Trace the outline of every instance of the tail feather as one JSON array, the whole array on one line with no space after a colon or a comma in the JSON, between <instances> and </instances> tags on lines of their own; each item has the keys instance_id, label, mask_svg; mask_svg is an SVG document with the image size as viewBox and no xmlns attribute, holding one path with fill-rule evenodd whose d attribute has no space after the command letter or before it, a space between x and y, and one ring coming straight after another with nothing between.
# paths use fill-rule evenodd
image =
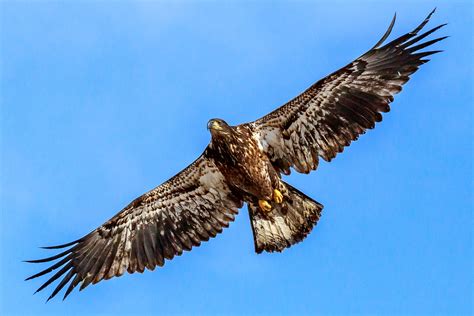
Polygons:
<instances>
[{"instance_id":1,"label":"tail feather","mask_svg":"<svg viewBox=\"0 0 474 316\"><path fill-rule=\"evenodd\" d=\"M320 217L323 206L293 187L286 183L281 181L284 200L282 204L272 203L272 210L268 213L263 213L259 208L257 203L248 203L249 213L254 236L255 250L258 254L264 251L270 252L281 251L303 240L311 231L316 224Z\"/></svg>"}]
</instances>

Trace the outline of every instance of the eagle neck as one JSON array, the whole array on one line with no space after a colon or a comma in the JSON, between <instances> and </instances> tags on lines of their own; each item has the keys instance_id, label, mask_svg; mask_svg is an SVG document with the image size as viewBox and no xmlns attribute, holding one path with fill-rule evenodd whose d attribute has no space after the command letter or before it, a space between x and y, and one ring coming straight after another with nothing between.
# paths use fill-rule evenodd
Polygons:
<instances>
[{"instance_id":1,"label":"eagle neck","mask_svg":"<svg viewBox=\"0 0 474 316\"><path fill-rule=\"evenodd\" d=\"M238 164L238 159L240 147L240 143L238 135L235 135L235 131L226 135L217 135L212 138L211 146L213 158L220 162L223 162L227 164L234 165Z\"/></svg>"}]
</instances>

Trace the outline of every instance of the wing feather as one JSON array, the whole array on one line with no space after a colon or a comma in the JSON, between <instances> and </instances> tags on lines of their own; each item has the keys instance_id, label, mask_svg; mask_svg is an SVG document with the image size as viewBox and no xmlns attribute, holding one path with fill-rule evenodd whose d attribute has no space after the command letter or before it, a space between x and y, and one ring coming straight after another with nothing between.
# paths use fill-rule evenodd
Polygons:
<instances>
[{"instance_id":1,"label":"wing feather","mask_svg":"<svg viewBox=\"0 0 474 316\"><path fill-rule=\"evenodd\" d=\"M395 22L395 15L386 32L373 48L346 66L317 82L304 92L286 104L260 119L247 125L253 130L263 149L270 158L274 166L282 173L289 174L291 166L299 172L306 173L317 169L319 157L329 161L367 130L375 127L376 123L382 121L382 113L389 112L389 105L394 99L394 95L402 91L402 86L419 67L428 61L424 58L441 51L419 51L447 38L441 37L423 42L419 42L447 24L439 25L421 34L418 34L428 22L434 12L434 9L423 22L412 31L382 46L391 32Z\"/></svg>"},{"instance_id":2,"label":"wing feather","mask_svg":"<svg viewBox=\"0 0 474 316\"><path fill-rule=\"evenodd\" d=\"M232 193L223 176L213 162L204 155L190 166L168 181L135 200L107 222L86 236L71 243L45 248L50 249L70 248L56 255L44 259L27 261L33 263L42 263L62 259L46 269L28 278L28 280L45 275L55 270L60 269L37 290L42 290L58 279L62 278L48 299L52 298L69 283L64 295L65 299L80 282L80 290L106 279L123 275L126 271L130 273L142 272L146 269L154 270L156 266L163 266L166 259L171 260L175 255L180 255L221 232L223 228L228 226L242 205L242 199Z\"/></svg>"}]
</instances>

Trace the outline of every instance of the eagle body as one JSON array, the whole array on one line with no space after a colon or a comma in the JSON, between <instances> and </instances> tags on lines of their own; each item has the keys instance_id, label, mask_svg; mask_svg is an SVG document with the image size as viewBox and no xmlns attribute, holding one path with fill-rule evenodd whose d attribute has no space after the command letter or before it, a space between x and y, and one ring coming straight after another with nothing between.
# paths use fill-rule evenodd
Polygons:
<instances>
[{"instance_id":1,"label":"eagle body","mask_svg":"<svg viewBox=\"0 0 474 316\"><path fill-rule=\"evenodd\" d=\"M218 123L222 130L217 130L211 129L212 139L205 155L215 161L216 165L224 176L228 184L237 191L241 193L245 200L271 200L273 195L273 190L279 188L280 178L267 155L262 150L258 141L254 136L250 126L244 125L234 127L230 126L223 120L219 120Z\"/></svg>"},{"instance_id":2,"label":"eagle body","mask_svg":"<svg viewBox=\"0 0 474 316\"><path fill-rule=\"evenodd\" d=\"M347 65L315 83L297 97L256 121L231 127L221 119L211 119L207 125L212 137L210 143L199 158L172 178L134 200L109 220L80 239L61 245L43 248L64 250L48 258L28 261L34 263L51 263L49 267L27 279L33 279L56 271L37 291L42 290L58 279L57 284L48 300L66 286L64 299L79 285L81 290L92 284L128 273L142 272L146 269L151 270L214 237L228 227L245 203L247 204L256 252L279 252L303 240L312 230L320 218L323 206L281 179L281 175L290 175L291 169L304 174L317 169L320 158L329 161L382 119L382 113L388 112L395 96L420 66L429 61L427 57L441 51L424 49L446 38L442 37L422 41L445 24L421 32L432 16L434 10L415 29L385 44L395 23L395 17L381 39L368 51Z\"/></svg>"}]
</instances>

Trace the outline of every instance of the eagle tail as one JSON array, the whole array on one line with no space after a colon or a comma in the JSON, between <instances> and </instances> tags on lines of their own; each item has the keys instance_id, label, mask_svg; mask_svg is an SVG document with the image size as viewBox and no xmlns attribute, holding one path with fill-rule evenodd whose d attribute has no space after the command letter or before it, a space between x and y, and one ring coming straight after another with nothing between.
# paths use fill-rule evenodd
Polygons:
<instances>
[{"instance_id":1,"label":"eagle tail","mask_svg":"<svg viewBox=\"0 0 474 316\"><path fill-rule=\"evenodd\" d=\"M281 251L303 240L309 234L320 218L323 206L290 185L280 180L281 186L281 191L284 197L283 204L278 204L272 201L272 210L268 213L263 213L256 202L248 203L249 214L254 236L255 250L258 254L264 251L270 252Z\"/></svg>"}]
</instances>

